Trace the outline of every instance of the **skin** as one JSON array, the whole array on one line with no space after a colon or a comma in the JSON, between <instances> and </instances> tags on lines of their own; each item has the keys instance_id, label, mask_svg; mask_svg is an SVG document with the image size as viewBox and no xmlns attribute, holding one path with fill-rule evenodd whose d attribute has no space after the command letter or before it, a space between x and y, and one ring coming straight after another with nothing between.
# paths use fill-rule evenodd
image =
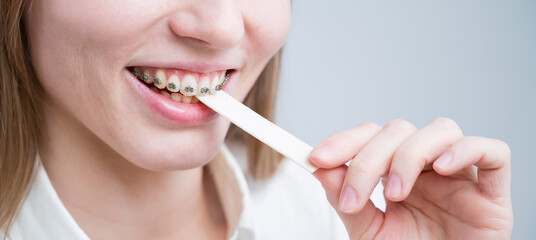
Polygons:
<instances>
[{"instance_id":1,"label":"skin","mask_svg":"<svg viewBox=\"0 0 536 240\"><path fill-rule=\"evenodd\" d=\"M124 76L126 67L143 65L147 63L182 63L196 67L224 65L237 71L237 76L228 92L237 99L244 98L268 61L282 46L288 33L290 21L290 0L261 1L135 0L96 1L70 0L33 0L25 12L24 21L29 41L29 50L36 75L44 90L42 97L44 112L39 151L44 166L60 198L81 228L93 239L217 239L225 237L226 224L215 192L203 171L203 166L212 160L217 153L230 124L223 116L206 124L189 127L175 126L154 116L143 104L141 98L131 90Z\"/></svg>"},{"instance_id":2,"label":"skin","mask_svg":"<svg viewBox=\"0 0 536 240\"><path fill-rule=\"evenodd\" d=\"M508 146L502 141L482 137L464 136L456 123L449 118L438 118L420 130L407 121L398 119L391 121L383 127L372 123L365 123L353 129L332 135L316 147L311 154L310 160L321 168L314 173L326 190L328 199L343 221L351 239L509 239L512 231L513 221L510 193L510 152ZM380 179L384 182L387 205L385 213L376 208L369 199L374 188ZM348 167L343 163L353 159ZM477 167L476 173L472 165Z\"/></svg>"},{"instance_id":3,"label":"skin","mask_svg":"<svg viewBox=\"0 0 536 240\"><path fill-rule=\"evenodd\" d=\"M29 50L36 75L44 90L42 97L44 112L39 151L44 166L58 195L78 224L93 239L221 239L225 237L226 223L209 176L203 172L203 166L213 159L223 141L230 122L220 117L206 124L190 127L174 126L154 118L152 113L141 107L141 99L131 92L123 76L126 67L140 65L146 62L181 62L212 65L225 64L238 71L238 77L228 92L238 99L243 99L268 61L282 47L288 32L290 17L290 1L171 0L131 1L34 0L25 12L24 21L29 41ZM435 238L498 239L509 237L512 227L512 213L510 199L510 154L507 146L498 140L476 137L464 137L453 120L440 118L420 130L404 120L395 120L383 127L370 123L330 136L311 153L311 161L320 167L314 174L323 184L330 202L338 211L352 239L390 238L423 239ZM375 208L368 199L379 178L386 179L387 212L383 213ZM449 164L441 165L435 159L449 152L454 156ZM340 192L350 185L357 193L348 195ZM472 170L471 165L478 166L478 178ZM394 175L401 179L398 191ZM349 168L343 164L352 158Z\"/></svg>"}]
</instances>

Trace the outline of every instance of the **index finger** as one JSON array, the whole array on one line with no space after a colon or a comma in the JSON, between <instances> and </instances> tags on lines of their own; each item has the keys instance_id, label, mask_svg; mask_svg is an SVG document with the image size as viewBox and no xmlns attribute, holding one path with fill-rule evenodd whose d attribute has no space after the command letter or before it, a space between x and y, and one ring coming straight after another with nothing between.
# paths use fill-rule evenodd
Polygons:
<instances>
[{"instance_id":1,"label":"index finger","mask_svg":"<svg viewBox=\"0 0 536 240\"><path fill-rule=\"evenodd\" d=\"M323 141L316 147L312 151L309 158L312 163L321 168L326 168L328 169L340 166L352 159L362 148L365 145L383 128L376 124L367 122L362 124L357 127L338 133L332 135Z\"/></svg>"}]
</instances>

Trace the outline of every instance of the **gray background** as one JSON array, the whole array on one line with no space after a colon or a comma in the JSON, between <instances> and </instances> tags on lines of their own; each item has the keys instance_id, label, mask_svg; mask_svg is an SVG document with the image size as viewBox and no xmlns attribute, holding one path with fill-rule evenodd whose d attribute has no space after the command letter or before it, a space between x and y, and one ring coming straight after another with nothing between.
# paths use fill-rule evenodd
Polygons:
<instances>
[{"instance_id":1,"label":"gray background","mask_svg":"<svg viewBox=\"0 0 536 240\"><path fill-rule=\"evenodd\" d=\"M284 56L284 63L277 107L276 123L313 146L332 133L353 127L368 120L382 125L395 118L407 119L420 128L438 116L446 116L456 120L466 135L476 135L500 139L508 143L512 151L512 192L515 221L513 239L534 239L536 235L536 171L534 152L536 142L536 1L492 1L488 0L456 1L349 1L293 0L293 23Z\"/></svg>"}]
</instances>

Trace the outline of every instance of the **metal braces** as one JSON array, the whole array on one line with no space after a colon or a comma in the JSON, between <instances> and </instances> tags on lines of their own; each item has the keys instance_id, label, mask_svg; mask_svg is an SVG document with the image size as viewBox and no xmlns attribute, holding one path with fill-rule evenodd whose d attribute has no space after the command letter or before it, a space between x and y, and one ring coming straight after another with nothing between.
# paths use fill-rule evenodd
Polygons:
<instances>
[{"instance_id":1,"label":"metal braces","mask_svg":"<svg viewBox=\"0 0 536 240\"><path fill-rule=\"evenodd\" d=\"M133 73L135 77L139 80L141 80L140 77L141 79L141 74L139 70L140 69L134 69Z\"/></svg>"},{"instance_id":2,"label":"metal braces","mask_svg":"<svg viewBox=\"0 0 536 240\"><path fill-rule=\"evenodd\" d=\"M142 75L139 69L134 69L132 72L135 77L139 80L143 80L144 82L148 82L150 77L148 73L143 73ZM229 74L227 73L226 73L223 82L215 86L215 90L218 91L222 90L223 88L226 84L229 78ZM153 75L153 78L154 84L159 85L161 84L161 80L155 75ZM192 93L196 90L194 88L190 86L186 86L184 89L185 92L189 92ZM209 93L210 89L206 87L204 87L199 90L201 94L205 94ZM178 87L173 82L169 82L171 83L168 83L168 88L174 90Z\"/></svg>"},{"instance_id":3,"label":"metal braces","mask_svg":"<svg viewBox=\"0 0 536 240\"><path fill-rule=\"evenodd\" d=\"M142 77L143 81L148 82L149 78L149 74L148 73L144 73Z\"/></svg>"},{"instance_id":4,"label":"metal braces","mask_svg":"<svg viewBox=\"0 0 536 240\"><path fill-rule=\"evenodd\" d=\"M172 89L173 90L177 89L176 88L176 87L175 83L171 82L168 83L168 88Z\"/></svg>"},{"instance_id":5,"label":"metal braces","mask_svg":"<svg viewBox=\"0 0 536 240\"><path fill-rule=\"evenodd\" d=\"M185 92L189 92L193 93L194 92L194 88L190 87L191 86L187 86L184 88Z\"/></svg>"},{"instance_id":6,"label":"metal braces","mask_svg":"<svg viewBox=\"0 0 536 240\"><path fill-rule=\"evenodd\" d=\"M156 85L160 85L161 84L161 80L155 75L153 77L154 82Z\"/></svg>"},{"instance_id":7,"label":"metal braces","mask_svg":"<svg viewBox=\"0 0 536 240\"><path fill-rule=\"evenodd\" d=\"M228 80L229 76L229 74L226 74L224 79L221 84L216 85L215 89L217 90L215 91L220 91L225 85Z\"/></svg>"}]
</instances>

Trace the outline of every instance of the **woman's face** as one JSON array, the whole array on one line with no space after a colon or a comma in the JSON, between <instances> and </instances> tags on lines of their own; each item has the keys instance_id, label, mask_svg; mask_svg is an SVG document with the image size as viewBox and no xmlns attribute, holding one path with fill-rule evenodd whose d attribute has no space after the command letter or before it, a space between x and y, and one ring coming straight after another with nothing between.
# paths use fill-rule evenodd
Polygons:
<instances>
[{"instance_id":1,"label":"woman's face","mask_svg":"<svg viewBox=\"0 0 536 240\"><path fill-rule=\"evenodd\" d=\"M192 100L184 97L171 99L163 93L157 93L149 89L154 83L144 84L131 73L135 68L152 77L158 73L168 79L175 74L180 81L186 78L193 79L198 84L205 79L218 80L226 72L230 72L230 79L224 90L238 99L243 99L266 64L284 43L290 24L290 0L262 0L258 1L238 0L90 0L32 0L24 20L29 41L31 60L38 79L45 91L45 103L56 111L63 112L86 128L117 153L140 167L153 170L187 169L200 166L210 161L217 152L229 125L227 120L217 115L201 103L186 103Z\"/></svg>"}]
</instances>

